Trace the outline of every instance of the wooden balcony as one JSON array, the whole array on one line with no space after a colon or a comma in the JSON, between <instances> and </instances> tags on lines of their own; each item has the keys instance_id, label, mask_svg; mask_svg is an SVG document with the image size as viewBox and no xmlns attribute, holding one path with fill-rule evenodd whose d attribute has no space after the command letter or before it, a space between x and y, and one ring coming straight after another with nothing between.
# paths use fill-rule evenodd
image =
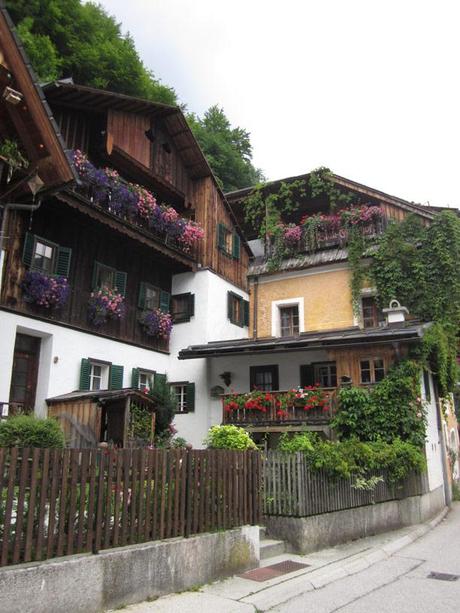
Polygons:
<instances>
[{"instance_id":1,"label":"wooden balcony","mask_svg":"<svg viewBox=\"0 0 460 613\"><path fill-rule=\"evenodd\" d=\"M279 391L267 392L270 398L264 411L246 407L230 410L226 408L231 400L237 398L243 403L251 394L228 394L222 396L222 423L235 425L248 428L298 425L313 426L319 426L328 425L336 409L337 403L337 388L319 388L326 401L324 407L305 408L305 403L301 400L291 399L292 391ZM282 410L279 404L283 396L288 399L286 405Z\"/></svg>"}]
</instances>

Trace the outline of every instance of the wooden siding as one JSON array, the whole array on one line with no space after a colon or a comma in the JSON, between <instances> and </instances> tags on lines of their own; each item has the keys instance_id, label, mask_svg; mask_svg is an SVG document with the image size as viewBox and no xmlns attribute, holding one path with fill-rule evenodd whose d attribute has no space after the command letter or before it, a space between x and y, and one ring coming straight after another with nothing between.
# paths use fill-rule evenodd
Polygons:
<instances>
[{"instance_id":1,"label":"wooden siding","mask_svg":"<svg viewBox=\"0 0 460 613\"><path fill-rule=\"evenodd\" d=\"M73 402L67 402L51 404L48 408L48 417L52 417L57 418L64 433L67 446L74 448L87 448L96 447L100 439L101 421L101 408L97 402L92 399L80 399Z\"/></svg>"},{"instance_id":2,"label":"wooden siding","mask_svg":"<svg viewBox=\"0 0 460 613\"><path fill-rule=\"evenodd\" d=\"M74 150L88 151L91 128L91 122L90 117L79 112L68 109L60 109L54 112L54 115L67 148Z\"/></svg>"},{"instance_id":3,"label":"wooden siding","mask_svg":"<svg viewBox=\"0 0 460 613\"><path fill-rule=\"evenodd\" d=\"M151 143L144 134L150 127L150 119L148 116L122 112L109 109L107 120L107 141L110 154L110 145L117 146L126 151L129 155L148 168L151 166Z\"/></svg>"},{"instance_id":4,"label":"wooden siding","mask_svg":"<svg viewBox=\"0 0 460 613\"><path fill-rule=\"evenodd\" d=\"M337 374L337 382L342 376L351 377L353 385L360 385L360 361L369 358L382 358L384 361L385 373L398 357L397 348L392 345L363 345L362 347L354 348L334 349L328 350L328 356L330 360L336 362ZM401 353L407 354L407 347L401 347Z\"/></svg>"},{"instance_id":5,"label":"wooden siding","mask_svg":"<svg viewBox=\"0 0 460 613\"><path fill-rule=\"evenodd\" d=\"M120 340L131 342L153 349L167 350L167 343L147 337L138 322L138 298L140 282L147 282L170 293L172 274L185 270L172 260L158 254L152 255L152 250L96 222L89 217L71 209L60 201L46 201L34 215L30 230L34 234L72 250L72 256L69 279L71 290L67 304L60 310L54 312L32 306L24 301L20 284L26 271L22 261L24 236L29 224L29 217L17 212L11 214L8 234L13 237L8 246L6 261L6 272L1 295L1 304L22 313L45 318L53 321L66 323L89 332L95 332ZM119 321L111 321L98 328L87 321L87 306L91 291L94 266L95 261L127 273L126 301L126 317Z\"/></svg>"},{"instance_id":6,"label":"wooden siding","mask_svg":"<svg viewBox=\"0 0 460 613\"><path fill-rule=\"evenodd\" d=\"M198 256L198 260L204 267L208 267L243 289L247 289L247 272L249 261L249 257L242 241L239 261L219 250L217 244L217 227L219 223L224 224L229 230L233 231L233 222L224 204L223 199L211 178L196 180L194 186L194 201L196 205L196 221L205 229L205 238L200 244Z\"/></svg>"}]
</instances>

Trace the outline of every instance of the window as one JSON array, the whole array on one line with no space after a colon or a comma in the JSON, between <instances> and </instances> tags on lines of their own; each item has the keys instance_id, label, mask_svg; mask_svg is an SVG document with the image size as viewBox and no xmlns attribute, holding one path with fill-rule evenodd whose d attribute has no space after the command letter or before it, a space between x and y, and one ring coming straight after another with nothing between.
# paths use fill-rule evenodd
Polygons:
<instances>
[{"instance_id":1,"label":"window","mask_svg":"<svg viewBox=\"0 0 460 613\"><path fill-rule=\"evenodd\" d=\"M154 383L154 373L149 371L145 371L139 370L138 389L143 390L152 390Z\"/></svg>"},{"instance_id":2,"label":"window","mask_svg":"<svg viewBox=\"0 0 460 613\"><path fill-rule=\"evenodd\" d=\"M124 296L126 292L127 273L115 270L115 269L97 261L94 263L92 285L93 289L96 289L104 287L111 289L115 289Z\"/></svg>"},{"instance_id":3,"label":"window","mask_svg":"<svg viewBox=\"0 0 460 613\"><path fill-rule=\"evenodd\" d=\"M245 300L240 296L232 292L228 292L228 312L227 314L228 318L233 324L241 326L241 327L249 325L249 302Z\"/></svg>"},{"instance_id":4,"label":"window","mask_svg":"<svg viewBox=\"0 0 460 613\"><path fill-rule=\"evenodd\" d=\"M425 400L428 402L432 401L431 400L431 396L430 379L428 371L424 369L423 372L423 380L424 384Z\"/></svg>"},{"instance_id":5,"label":"window","mask_svg":"<svg viewBox=\"0 0 460 613\"><path fill-rule=\"evenodd\" d=\"M279 380L278 365L271 365L267 366L258 366L250 367L250 390L257 389L263 391L275 391L279 389Z\"/></svg>"},{"instance_id":6,"label":"window","mask_svg":"<svg viewBox=\"0 0 460 613\"><path fill-rule=\"evenodd\" d=\"M93 362L90 364L89 389L92 390L96 390L107 389L108 385L108 379L109 365L98 363Z\"/></svg>"},{"instance_id":7,"label":"window","mask_svg":"<svg viewBox=\"0 0 460 613\"><path fill-rule=\"evenodd\" d=\"M97 359L87 358L82 358L81 363L79 389L84 390L121 389L123 386L123 374L124 370L123 366L114 364Z\"/></svg>"},{"instance_id":8,"label":"window","mask_svg":"<svg viewBox=\"0 0 460 613\"><path fill-rule=\"evenodd\" d=\"M299 310L297 305L293 306L281 307L279 308L280 314L280 332L282 337L290 336L294 336L299 334Z\"/></svg>"},{"instance_id":9,"label":"window","mask_svg":"<svg viewBox=\"0 0 460 613\"><path fill-rule=\"evenodd\" d=\"M385 321L383 314L377 303L375 296L362 297L362 310L363 328L369 328L378 327L383 325Z\"/></svg>"},{"instance_id":10,"label":"window","mask_svg":"<svg viewBox=\"0 0 460 613\"><path fill-rule=\"evenodd\" d=\"M32 270L41 272L48 275L56 275L68 277L70 268L71 256L72 250L66 247L62 247L53 242L30 233L26 233L23 248L23 263Z\"/></svg>"},{"instance_id":11,"label":"window","mask_svg":"<svg viewBox=\"0 0 460 613\"><path fill-rule=\"evenodd\" d=\"M239 235L235 232L233 232L229 229L223 224L219 223L217 226L217 243L218 249L230 257L236 259L240 259L240 253L241 243Z\"/></svg>"},{"instance_id":12,"label":"window","mask_svg":"<svg viewBox=\"0 0 460 613\"><path fill-rule=\"evenodd\" d=\"M165 312L169 312L170 308L170 301L171 297L169 292L162 290L152 284L145 282L141 282L139 287L138 304L138 308L145 310L153 310L158 308Z\"/></svg>"},{"instance_id":13,"label":"window","mask_svg":"<svg viewBox=\"0 0 460 613\"><path fill-rule=\"evenodd\" d=\"M371 384L376 383L380 381L384 378L385 374L384 361L380 358L369 358L360 361L360 375L362 384Z\"/></svg>"},{"instance_id":14,"label":"window","mask_svg":"<svg viewBox=\"0 0 460 613\"><path fill-rule=\"evenodd\" d=\"M314 364L314 383L319 383L321 387L327 387L329 388L337 386L337 380L336 365L333 361L329 363L324 363Z\"/></svg>"},{"instance_id":15,"label":"window","mask_svg":"<svg viewBox=\"0 0 460 613\"><path fill-rule=\"evenodd\" d=\"M172 317L174 323L178 323L190 321L190 319L194 314L194 295L190 293L181 294L172 296L171 300L172 308Z\"/></svg>"},{"instance_id":16,"label":"window","mask_svg":"<svg viewBox=\"0 0 460 613\"><path fill-rule=\"evenodd\" d=\"M176 383L171 383L171 388L175 401L176 409L176 413L189 413L194 411L195 395L195 384L188 382L178 382Z\"/></svg>"},{"instance_id":17,"label":"window","mask_svg":"<svg viewBox=\"0 0 460 613\"><path fill-rule=\"evenodd\" d=\"M52 244L41 239L36 238L35 241L32 262L32 269L45 273L50 274L54 273L54 261L56 254L56 245Z\"/></svg>"}]
</instances>

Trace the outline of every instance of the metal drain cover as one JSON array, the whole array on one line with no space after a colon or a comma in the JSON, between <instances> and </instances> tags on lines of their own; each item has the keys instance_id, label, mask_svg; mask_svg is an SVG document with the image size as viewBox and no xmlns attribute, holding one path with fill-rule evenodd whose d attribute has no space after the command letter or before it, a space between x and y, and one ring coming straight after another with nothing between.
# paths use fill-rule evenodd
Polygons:
<instances>
[{"instance_id":1,"label":"metal drain cover","mask_svg":"<svg viewBox=\"0 0 460 613\"><path fill-rule=\"evenodd\" d=\"M310 565L297 562L291 560L287 560L282 562L268 566L248 571L246 573L238 575L239 577L259 582L267 581L274 578L308 567Z\"/></svg>"},{"instance_id":2,"label":"metal drain cover","mask_svg":"<svg viewBox=\"0 0 460 613\"><path fill-rule=\"evenodd\" d=\"M459 579L460 575L445 573L435 572L433 571L426 577L443 581L456 581Z\"/></svg>"}]
</instances>

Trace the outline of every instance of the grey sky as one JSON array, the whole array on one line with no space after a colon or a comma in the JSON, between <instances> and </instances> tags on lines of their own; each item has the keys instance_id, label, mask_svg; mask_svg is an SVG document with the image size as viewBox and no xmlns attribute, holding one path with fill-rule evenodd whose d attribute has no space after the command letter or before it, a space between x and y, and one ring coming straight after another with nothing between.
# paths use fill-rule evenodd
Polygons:
<instances>
[{"instance_id":1,"label":"grey sky","mask_svg":"<svg viewBox=\"0 0 460 613\"><path fill-rule=\"evenodd\" d=\"M215 102L223 107L231 122L250 131L255 162L271 180L302 173L322 165L328 166L336 173L410 200L438 205L460 206L460 185L457 177L460 134L459 28L460 4L457 0L387 0L380 2L373 0L244 0L100 0L101 4L123 24L123 31L130 30L144 63L165 83L174 87L189 109L201 114Z\"/></svg>"}]
</instances>

